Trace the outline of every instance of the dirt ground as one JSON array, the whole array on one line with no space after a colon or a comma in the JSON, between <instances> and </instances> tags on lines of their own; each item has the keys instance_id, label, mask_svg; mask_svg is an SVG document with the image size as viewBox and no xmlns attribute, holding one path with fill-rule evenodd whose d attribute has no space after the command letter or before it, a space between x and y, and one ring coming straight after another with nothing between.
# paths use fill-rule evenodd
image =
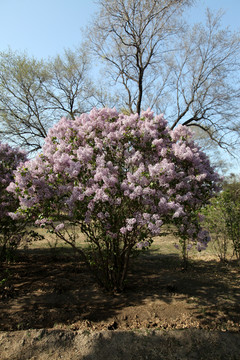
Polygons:
<instances>
[{"instance_id":1,"label":"dirt ground","mask_svg":"<svg viewBox=\"0 0 240 360\"><path fill-rule=\"evenodd\" d=\"M66 254L53 257L51 253L44 250L20 254L14 263L2 266L0 270L8 279L0 288L0 359L85 359L151 359L169 360L174 359L240 359L240 281L239 265L233 261L223 265L214 259L191 261L188 271L182 271L180 259L174 254L165 255L152 251L135 259L131 267L125 292L117 295L112 295L99 288L85 266L78 259Z\"/></svg>"}]
</instances>

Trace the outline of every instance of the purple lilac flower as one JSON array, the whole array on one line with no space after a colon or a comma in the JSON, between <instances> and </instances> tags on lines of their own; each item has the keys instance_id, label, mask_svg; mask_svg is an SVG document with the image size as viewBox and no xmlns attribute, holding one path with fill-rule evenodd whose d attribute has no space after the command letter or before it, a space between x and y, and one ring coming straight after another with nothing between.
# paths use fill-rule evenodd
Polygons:
<instances>
[{"instance_id":1,"label":"purple lilac flower","mask_svg":"<svg viewBox=\"0 0 240 360\"><path fill-rule=\"evenodd\" d=\"M64 229L65 226L64 223L61 223L55 227L55 231L58 232Z\"/></svg>"},{"instance_id":2,"label":"purple lilac flower","mask_svg":"<svg viewBox=\"0 0 240 360\"><path fill-rule=\"evenodd\" d=\"M138 239L144 237L150 237L158 234L163 223L170 221L177 226L181 235L198 240L202 249L208 240L208 235L200 230L195 215L218 189L219 178L212 168L206 155L193 143L191 130L182 125L171 131L162 115L155 116L150 109L140 114L118 114L116 109L94 109L88 114L83 114L73 120L63 118L49 131L41 154L20 166L15 173L15 183L11 184L7 177L0 178L0 184L8 184L8 191L19 199L21 210L37 211L47 217L49 212L54 210L52 216L56 222L58 213L68 214L72 221L92 227L99 226L97 232L105 234L107 230L119 238L142 244ZM2 198L2 205L7 202Z\"/></svg>"}]
</instances>

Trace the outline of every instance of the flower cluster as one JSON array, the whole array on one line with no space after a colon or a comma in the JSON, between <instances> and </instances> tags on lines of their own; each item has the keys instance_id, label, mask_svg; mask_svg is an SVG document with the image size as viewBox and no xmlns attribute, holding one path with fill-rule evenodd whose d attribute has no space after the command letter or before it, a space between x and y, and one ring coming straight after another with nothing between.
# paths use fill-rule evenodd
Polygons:
<instances>
[{"instance_id":1,"label":"flower cluster","mask_svg":"<svg viewBox=\"0 0 240 360\"><path fill-rule=\"evenodd\" d=\"M120 114L114 109L94 109L88 114L83 114L74 120L63 118L49 131L41 154L21 165L15 173L15 182L10 184L8 190L18 195L20 203L19 212L33 212L41 215L41 219L50 217L57 222L60 212L65 215L65 219L81 224L86 228L94 227L98 236L109 242L109 236L119 244L127 242L133 246L139 243L138 247L147 246L146 240L161 233L162 224L172 222L178 227L180 231L199 243L203 248L206 238L196 224L196 211L207 202L217 189L218 177L205 154L193 143L191 133L187 127L179 126L174 131L170 131L162 115L156 116L149 109L140 115L136 114L126 115ZM65 223L61 223L55 231L63 229Z\"/></svg>"}]
</instances>

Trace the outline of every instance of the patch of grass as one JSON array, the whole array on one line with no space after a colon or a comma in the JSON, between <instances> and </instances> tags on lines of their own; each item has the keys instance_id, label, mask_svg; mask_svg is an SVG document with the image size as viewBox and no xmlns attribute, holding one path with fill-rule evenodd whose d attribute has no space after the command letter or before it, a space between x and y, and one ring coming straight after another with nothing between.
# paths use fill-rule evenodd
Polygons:
<instances>
[{"instance_id":1,"label":"patch of grass","mask_svg":"<svg viewBox=\"0 0 240 360\"><path fill-rule=\"evenodd\" d=\"M56 237L56 235L51 233L45 228L37 228L33 226L32 229L37 232L41 235L44 236L44 240L38 240L34 241L28 246L29 250L43 250L49 252L50 255L55 256L67 254L74 254L74 250L70 245ZM150 248L143 251L137 251L141 254L138 254L142 256L166 255L177 258L181 257L181 251L175 248L174 244L179 244L179 239L173 235L173 230L169 227L163 227L163 235L161 236L155 237L153 242ZM199 252L194 247L189 251L188 256L189 260L219 260L214 243L210 242L206 250ZM84 249L90 245L86 241L85 235L81 233L80 229L76 229L76 240L75 245ZM230 243L227 255L227 260L232 259L233 249Z\"/></svg>"}]
</instances>

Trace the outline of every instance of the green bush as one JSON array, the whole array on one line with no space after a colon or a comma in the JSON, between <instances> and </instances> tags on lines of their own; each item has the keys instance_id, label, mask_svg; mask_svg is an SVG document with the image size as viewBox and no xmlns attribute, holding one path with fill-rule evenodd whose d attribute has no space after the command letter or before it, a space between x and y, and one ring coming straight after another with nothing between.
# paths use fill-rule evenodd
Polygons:
<instances>
[{"instance_id":1,"label":"green bush","mask_svg":"<svg viewBox=\"0 0 240 360\"><path fill-rule=\"evenodd\" d=\"M203 211L205 218L205 225L211 234L213 245L221 261L222 260L226 260L227 251L232 244L233 250L233 255L240 261L240 182L233 176L233 181L223 184L223 189L219 195L212 199L210 204Z\"/></svg>"}]
</instances>

